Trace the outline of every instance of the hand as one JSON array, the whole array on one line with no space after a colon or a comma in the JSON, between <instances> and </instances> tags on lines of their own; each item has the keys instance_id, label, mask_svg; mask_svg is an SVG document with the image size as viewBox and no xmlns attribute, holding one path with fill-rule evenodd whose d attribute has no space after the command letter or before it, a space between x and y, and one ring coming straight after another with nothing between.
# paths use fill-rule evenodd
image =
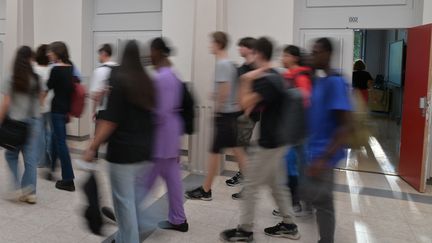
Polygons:
<instances>
[{"instance_id":1,"label":"hand","mask_svg":"<svg viewBox=\"0 0 432 243\"><path fill-rule=\"evenodd\" d=\"M97 113L95 111L92 116L92 120L95 122L97 117Z\"/></svg>"},{"instance_id":2,"label":"hand","mask_svg":"<svg viewBox=\"0 0 432 243\"><path fill-rule=\"evenodd\" d=\"M323 159L320 159L313 161L311 166L306 170L306 174L311 177L316 177L320 175L326 170L328 169L327 163L326 163L327 161Z\"/></svg>"},{"instance_id":3,"label":"hand","mask_svg":"<svg viewBox=\"0 0 432 243\"><path fill-rule=\"evenodd\" d=\"M96 151L90 148L87 148L82 157L83 160L87 162L93 162L94 159L96 154Z\"/></svg>"}]
</instances>

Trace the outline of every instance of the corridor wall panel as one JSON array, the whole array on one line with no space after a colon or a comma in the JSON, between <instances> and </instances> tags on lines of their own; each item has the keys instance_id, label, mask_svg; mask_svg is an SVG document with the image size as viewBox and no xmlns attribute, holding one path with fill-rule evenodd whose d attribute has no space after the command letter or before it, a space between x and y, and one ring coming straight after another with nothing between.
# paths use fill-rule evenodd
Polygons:
<instances>
[{"instance_id":1,"label":"corridor wall panel","mask_svg":"<svg viewBox=\"0 0 432 243\"><path fill-rule=\"evenodd\" d=\"M125 1L113 0L96 0L96 14L100 15L101 14L107 14L132 13L155 12L160 12L162 7L162 0L129 0Z\"/></svg>"}]
</instances>

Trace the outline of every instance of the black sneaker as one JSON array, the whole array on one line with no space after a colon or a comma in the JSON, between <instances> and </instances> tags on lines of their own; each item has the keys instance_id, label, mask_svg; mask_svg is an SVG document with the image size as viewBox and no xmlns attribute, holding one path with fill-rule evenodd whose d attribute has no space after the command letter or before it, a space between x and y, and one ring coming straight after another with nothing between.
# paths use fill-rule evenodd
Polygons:
<instances>
[{"instance_id":1,"label":"black sneaker","mask_svg":"<svg viewBox=\"0 0 432 243\"><path fill-rule=\"evenodd\" d=\"M286 238L296 240L300 239L300 235L298 231L297 225L293 224L286 224L282 222L275 226L264 229L265 234L269 236L275 237Z\"/></svg>"},{"instance_id":2,"label":"black sneaker","mask_svg":"<svg viewBox=\"0 0 432 243\"><path fill-rule=\"evenodd\" d=\"M73 181L69 181L59 180L58 182L57 180L55 187L58 189L72 192L75 191L75 186Z\"/></svg>"},{"instance_id":3,"label":"black sneaker","mask_svg":"<svg viewBox=\"0 0 432 243\"><path fill-rule=\"evenodd\" d=\"M232 199L235 200L239 200L243 199L243 188L240 192L232 194Z\"/></svg>"},{"instance_id":4,"label":"black sneaker","mask_svg":"<svg viewBox=\"0 0 432 243\"><path fill-rule=\"evenodd\" d=\"M211 201L212 199L212 191L206 192L205 191L201 185L200 187L196 188L196 189L185 192L185 197L188 199L198 200Z\"/></svg>"},{"instance_id":5,"label":"black sneaker","mask_svg":"<svg viewBox=\"0 0 432 243\"><path fill-rule=\"evenodd\" d=\"M226 242L239 242L237 241L244 242L252 242L253 240L253 232L244 231L244 230L240 228L235 228L237 229L231 229L223 231L220 235L221 240L225 241Z\"/></svg>"},{"instance_id":6,"label":"black sneaker","mask_svg":"<svg viewBox=\"0 0 432 243\"><path fill-rule=\"evenodd\" d=\"M102 207L101 210L102 215L106 217L111 223L116 223L116 219L114 211L111 208L107 207Z\"/></svg>"},{"instance_id":7,"label":"black sneaker","mask_svg":"<svg viewBox=\"0 0 432 243\"><path fill-rule=\"evenodd\" d=\"M226 184L229 186L234 187L242 184L243 180L243 176L241 172L237 172L233 177L227 180L226 179Z\"/></svg>"},{"instance_id":8,"label":"black sneaker","mask_svg":"<svg viewBox=\"0 0 432 243\"><path fill-rule=\"evenodd\" d=\"M274 211L273 209L272 215L277 217L281 217L280 211L276 209Z\"/></svg>"},{"instance_id":9,"label":"black sneaker","mask_svg":"<svg viewBox=\"0 0 432 243\"><path fill-rule=\"evenodd\" d=\"M181 232L187 232L189 227L189 226L186 220L184 223L176 225L171 223L168 221L162 221L158 223L159 228L169 230L173 230Z\"/></svg>"}]
</instances>

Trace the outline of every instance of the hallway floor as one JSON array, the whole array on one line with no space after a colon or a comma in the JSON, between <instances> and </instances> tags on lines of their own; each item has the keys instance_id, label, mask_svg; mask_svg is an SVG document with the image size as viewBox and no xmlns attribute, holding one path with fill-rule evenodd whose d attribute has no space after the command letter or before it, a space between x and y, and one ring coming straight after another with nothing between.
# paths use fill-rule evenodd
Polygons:
<instances>
[{"instance_id":1,"label":"hallway floor","mask_svg":"<svg viewBox=\"0 0 432 243\"><path fill-rule=\"evenodd\" d=\"M394 175L398 175L400 143L400 126L395 121L388 118L387 115L372 113L368 122L371 135L368 146L366 146L359 150L349 150L348 153L347 159L341 162L338 167L344 169L358 171L380 173Z\"/></svg>"},{"instance_id":2,"label":"hallway floor","mask_svg":"<svg viewBox=\"0 0 432 243\"><path fill-rule=\"evenodd\" d=\"M352 242L371 243L400 242L432 243L432 191L430 187L425 195L418 193L397 176L373 174L369 173L336 170L336 185L334 190L337 222L336 242L345 243ZM46 243L73 242L79 243L108 242L117 226L108 224L106 228L104 237L95 236L87 231L81 215L84 204L81 186L86 177L86 172L79 170L75 163L77 191L72 193L60 191L54 188L54 183L38 178L38 203L34 205L14 203L0 198L0 242L42 242ZM234 172L226 171L223 176L218 176L213 189L213 201L209 202L185 200L185 207L191 229L187 234L162 230L151 227L145 242L191 242L195 243L210 242L220 242L219 233L226 228L237 227L240 202L231 199L231 195L240 189L227 187L223 181ZM256 211L255 242L299 242L310 243L317 242L318 235L314 218L300 218L296 220L302 237L299 241L271 238L264 235L263 228L277 223L280 219L270 214L275 207L267 191L263 190L259 195L260 199ZM154 215L149 215L149 223L153 224L166 217L167 204L165 187L160 181L145 204ZM99 179L103 185L102 192L104 205L111 205L111 202L105 169L106 163L101 161ZM0 156L0 177L3 181L0 191L2 196L6 194L9 175L3 156ZM183 172L185 188L189 189L201 183L204 177ZM79 153L83 143L70 142L75 151L74 158Z\"/></svg>"}]
</instances>

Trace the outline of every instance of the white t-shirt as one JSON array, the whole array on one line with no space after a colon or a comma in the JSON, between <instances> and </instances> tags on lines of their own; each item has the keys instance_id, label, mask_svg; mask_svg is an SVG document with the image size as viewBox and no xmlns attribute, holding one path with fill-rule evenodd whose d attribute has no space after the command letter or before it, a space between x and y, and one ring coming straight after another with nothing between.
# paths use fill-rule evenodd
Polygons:
<instances>
[{"instance_id":1,"label":"white t-shirt","mask_svg":"<svg viewBox=\"0 0 432 243\"><path fill-rule=\"evenodd\" d=\"M106 66L117 66L117 63L110 61L104 63L99 67L94 70L91 81L90 90L91 93L103 91L107 89L107 85L111 72L111 68ZM104 97L103 96L101 104L98 105L97 110L97 111L104 110L106 109L107 101L108 100Z\"/></svg>"},{"instance_id":2,"label":"white t-shirt","mask_svg":"<svg viewBox=\"0 0 432 243\"><path fill-rule=\"evenodd\" d=\"M49 90L47 86L47 83L50 75L51 67L49 66L44 66L34 65L33 68L35 73L39 76L41 85L42 85L42 90L47 91L48 91L48 93L41 108L41 113L46 113L51 111L51 103L54 96L53 90Z\"/></svg>"}]
</instances>

